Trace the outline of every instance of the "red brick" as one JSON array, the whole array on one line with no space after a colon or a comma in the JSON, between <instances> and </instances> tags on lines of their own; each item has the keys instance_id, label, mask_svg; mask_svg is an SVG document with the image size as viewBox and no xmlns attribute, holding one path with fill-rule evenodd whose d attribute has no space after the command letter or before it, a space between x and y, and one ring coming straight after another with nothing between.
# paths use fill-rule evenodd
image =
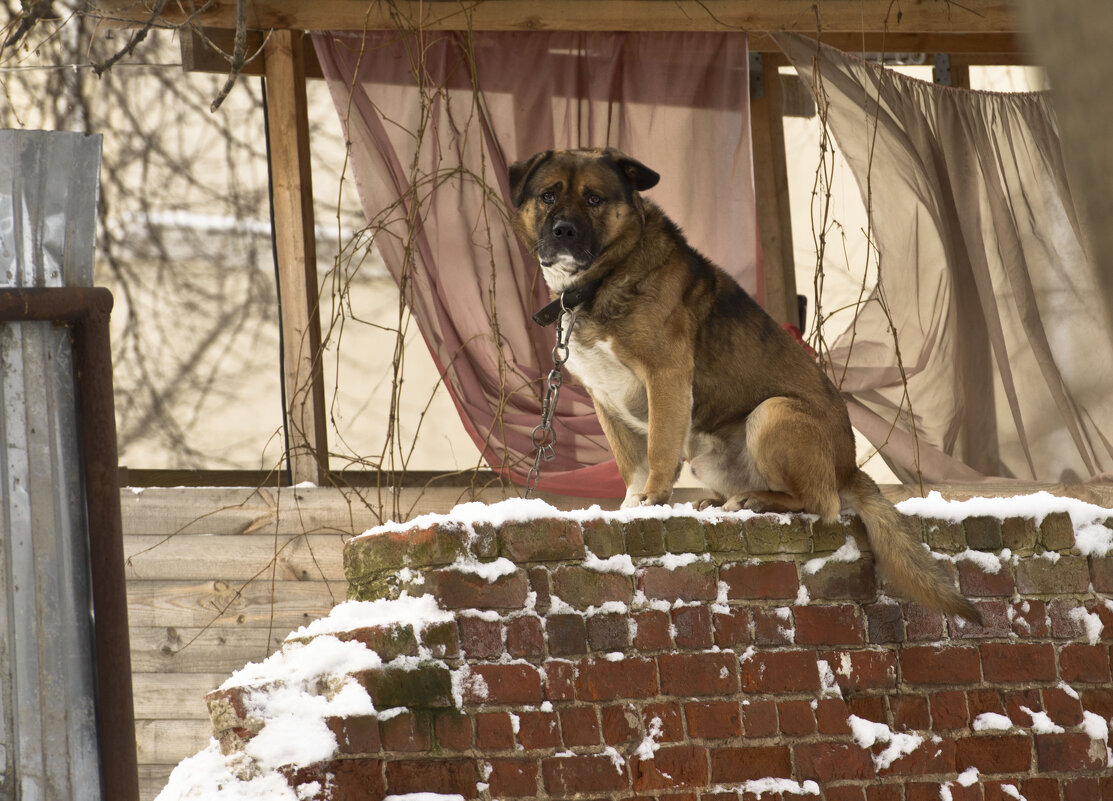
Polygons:
<instances>
[{"instance_id":1,"label":"red brick","mask_svg":"<svg viewBox=\"0 0 1113 801\"><path fill-rule=\"evenodd\" d=\"M1113 593L1113 556L1090 556L1090 564L1091 582L1096 592L1107 594Z\"/></svg>"},{"instance_id":2,"label":"red brick","mask_svg":"<svg viewBox=\"0 0 1113 801\"><path fill-rule=\"evenodd\" d=\"M444 750L454 750L461 751L470 749L472 745L473 724L471 716L452 711L439 713L434 717L434 732L438 746Z\"/></svg>"},{"instance_id":3,"label":"red brick","mask_svg":"<svg viewBox=\"0 0 1113 801\"><path fill-rule=\"evenodd\" d=\"M429 714L404 712L380 721L380 735L384 751L420 752L429 750L432 743L432 720Z\"/></svg>"},{"instance_id":4,"label":"red brick","mask_svg":"<svg viewBox=\"0 0 1113 801\"><path fill-rule=\"evenodd\" d=\"M980 646L983 671L987 682L1055 681L1056 677L1055 655L1053 647L1047 643L985 643Z\"/></svg>"},{"instance_id":5,"label":"red brick","mask_svg":"<svg viewBox=\"0 0 1113 801\"><path fill-rule=\"evenodd\" d=\"M802 581L808 590L809 596L813 601L848 599L862 601L873 600L877 594L876 577L872 560L867 557L851 562L828 561L815 573L803 572Z\"/></svg>"},{"instance_id":6,"label":"red brick","mask_svg":"<svg viewBox=\"0 0 1113 801\"><path fill-rule=\"evenodd\" d=\"M1001 564L999 570L995 573L983 571L979 565L971 560L961 559L956 564L960 587L963 594L968 597L991 597L1012 596L1015 591L1015 583L1010 563Z\"/></svg>"},{"instance_id":7,"label":"red brick","mask_svg":"<svg viewBox=\"0 0 1113 801\"><path fill-rule=\"evenodd\" d=\"M708 758L706 750L698 746L685 745L658 748L650 759L633 758L630 765L634 790L645 791L689 787L704 787L708 780Z\"/></svg>"},{"instance_id":8,"label":"red brick","mask_svg":"<svg viewBox=\"0 0 1113 801\"><path fill-rule=\"evenodd\" d=\"M779 778L792 778L791 758L789 748L782 746L756 746L754 747L726 747L711 750L711 781L720 784L740 782L768 777Z\"/></svg>"},{"instance_id":9,"label":"red brick","mask_svg":"<svg viewBox=\"0 0 1113 801\"><path fill-rule=\"evenodd\" d=\"M794 599L797 595L799 587L795 561L770 561L755 563L738 563L721 566L719 574L720 580L726 583L728 588L727 600Z\"/></svg>"},{"instance_id":10,"label":"red brick","mask_svg":"<svg viewBox=\"0 0 1113 801\"><path fill-rule=\"evenodd\" d=\"M739 704L733 701L714 701L712 702L689 702L683 706L689 734L692 738L703 739L721 739L742 736L742 721Z\"/></svg>"},{"instance_id":11,"label":"red brick","mask_svg":"<svg viewBox=\"0 0 1113 801\"><path fill-rule=\"evenodd\" d=\"M524 606L528 592L528 581L525 571L519 570L489 581L475 573L447 569L429 572L428 576L433 593L444 609L520 609Z\"/></svg>"},{"instance_id":12,"label":"red brick","mask_svg":"<svg viewBox=\"0 0 1113 801\"><path fill-rule=\"evenodd\" d=\"M508 759L490 758L485 761L490 767L490 773L487 780L492 798L498 798L537 796L537 763L530 759Z\"/></svg>"},{"instance_id":13,"label":"red brick","mask_svg":"<svg viewBox=\"0 0 1113 801\"><path fill-rule=\"evenodd\" d=\"M867 638L870 643L881 644L905 642L905 622L898 604L886 601L882 602L867 604L863 607L867 620Z\"/></svg>"},{"instance_id":14,"label":"red brick","mask_svg":"<svg viewBox=\"0 0 1113 801\"><path fill-rule=\"evenodd\" d=\"M1106 750L1105 741L1091 741L1088 735L1073 733L1035 735L1035 740L1038 765L1041 771L1064 771L1097 770L1104 768L1106 761Z\"/></svg>"},{"instance_id":15,"label":"red brick","mask_svg":"<svg viewBox=\"0 0 1113 801\"><path fill-rule=\"evenodd\" d=\"M1062 797L1063 801L1095 801L1102 798L1099 780L1093 777L1086 777L1082 778L1063 778Z\"/></svg>"},{"instance_id":16,"label":"red brick","mask_svg":"<svg viewBox=\"0 0 1113 801\"><path fill-rule=\"evenodd\" d=\"M1060 688L1044 688L1042 692L1044 709L1053 722L1063 727L1068 728L1079 725L1083 722L1083 711L1080 699Z\"/></svg>"},{"instance_id":17,"label":"red brick","mask_svg":"<svg viewBox=\"0 0 1113 801\"><path fill-rule=\"evenodd\" d=\"M751 640L749 629L749 617L743 608L733 608L728 613L718 612L713 614L714 643L721 648L731 648L735 646L749 644Z\"/></svg>"},{"instance_id":18,"label":"red brick","mask_svg":"<svg viewBox=\"0 0 1113 801\"><path fill-rule=\"evenodd\" d=\"M869 752L854 743L818 742L798 744L794 748L796 767L796 775L798 779L812 779L822 783L831 781L874 778L874 769Z\"/></svg>"},{"instance_id":19,"label":"red brick","mask_svg":"<svg viewBox=\"0 0 1113 801\"><path fill-rule=\"evenodd\" d=\"M658 688L656 663L650 659L632 657L613 661L604 659L584 660L577 663L575 683L577 699L583 701L612 700L622 698L647 698L657 694Z\"/></svg>"},{"instance_id":20,"label":"red brick","mask_svg":"<svg viewBox=\"0 0 1113 801\"><path fill-rule=\"evenodd\" d=\"M459 633L460 647L469 658L478 659L488 658L497 659L505 652L501 622L497 620L491 621L477 616L461 615L458 619L457 624Z\"/></svg>"},{"instance_id":21,"label":"red brick","mask_svg":"<svg viewBox=\"0 0 1113 801\"><path fill-rule=\"evenodd\" d=\"M796 607L794 611L796 623L796 643L803 645L856 645L865 643L864 623L860 609L857 605L844 604L831 606L812 605Z\"/></svg>"},{"instance_id":22,"label":"red brick","mask_svg":"<svg viewBox=\"0 0 1113 801\"><path fill-rule=\"evenodd\" d=\"M476 761L472 758L437 760L426 757L409 760L396 760L387 762L385 767L387 792L392 795L402 795L421 792L449 795L460 795L466 798L475 798L477 794L476 785L479 779ZM351 798L363 797L352 794Z\"/></svg>"},{"instance_id":23,"label":"red brick","mask_svg":"<svg viewBox=\"0 0 1113 801\"><path fill-rule=\"evenodd\" d=\"M1014 615L1012 623L1012 629L1018 636L1030 638L1039 638L1046 637L1049 632L1049 624L1045 601L1025 599L1013 603Z\"/></svg>"},{"instance_id":24,"label":"red brick","mask_svg":"<svg viewBox=\"0 0 1113 801\"><path fill-rule=\"evenodd\" d=\"M865 788L859 785L843 785L839 786L829 786L824 789L824 801L865 801Z\"/></svg>"},{"instance_id":25,"label":"red brick","mask_svg":"<svg viewBox=\"0 0 1113 801\"><path fill-rule=\"evenodd\" d=\"M816 729L815 715L808 701L800 700L788 700L777 703L778 711L779 726L782 733L789 736L805 736L815 733Z\"/></svg>"},{"instance_id":26,"label":"red brick","mask_svg":"<svg viewBox=\"0 0 1113 801\"><path fill-rule=\"evenodd\" d=\"M654 731L658 732L652 737L657 743L664 743L679 742L685 739L683 724L682 708L678 702L647 704L641 707L640 713L643 728L647 735Z\"/></svg>"},{"instance_id":27,"label":"red brick","mask_svg":"<svg viewBox=\"0 0 1113 801\"><path fill-rule=\"evenodd\" d=\"M286 767L278 768L291 788L297 788L301 785L316 781L324 789L321 795L316 796L312 801L330 801L334 799L369 801L382 801L388 794L382 775L382 761L367 759L339 759L319 763L296 769Z\"/></svg>"},{"instance_id":28,"label":"red brick","mask_svg":"<svg viewBox=\"0 0 1113 801\"><path fill-rule=\"evenodd\" d=\"M840 688L845 692L861 692L871 690L892 690L897 686L896 673L896 654L888 650L850 650L846 651L822 651L820 657L828 663Z\"/></svg>"},{"instance_id":29,"label":"red brick","mask_svg":"<svg viewBox=\"0 0 1113 801\"><path fill-rule=\"evenodd\" d=\"M1113 717L1113 689L1102 687L1104 688L1084 689L1080 691L1081 700L1085 709L1095 713L1107 720Z\"/></svg>"},{"instance_id":30,"label":"red brick","mask_svg":"<svg viewBox=\"0 0 1113 801\"><path fill-rule=\"evenodd\" d=\"M605 793L626 790L628 783L625 765L619 766L607 755L576 755L572 756L558 756L542 759L541 766L545 789L552 795L573 795L579 793Z\"/></svg>"},{"instance_id":31,"label":"red brick","mask_svg":"<svg viewBox=\"0 0 1113 801\"><path fill-rule=\"evenodd\" d=\"M481 677L487 686L486 696L482 700L492 704L539 704L542 700L542 689L541 676L536 667L526 664L514 663L512 664L484 664L472 665L470 669L472 675Z\"/></svg>"},{"instance_id":32,"label":"red brick","mask_svg":"<svg viewBox=\"0 0 1113 801\"><path fill-rule=\"evenodd\" d=\"M903 681L910 684L976 684L981 678L981 673L978 649L971 647L908 646L904 649L900 657Z\"/></svg>"},{"instance_id":33,"label":"red brick","mask_svg":"<svg viewBox=\"0 0 1113 801\"><path fill-rule=\"evenodd\" d=\"M547 615L551 608L551 575L547 567L539 566L534 566L527 569L530 585L530 590L537 596L533 607L539 615Z\"/></svg>"},{"instance_id":34,"label":"red brick","mask_svg":"<svg viewBox=\"0 0 1113 801\"><path fill-rule=\"evenodd\" d=\"M773 652L759 652L741 662L743 692L752 693L805 692L820 690L819 674L815 653L808 651L777 651Z\"/></svg>"},{"instance_id":35,"label":"red brick","mask_svg":"<svg viewBox=\"0 0 1113 801\"><path fill-rule=\"evenodd\" d=\"M1030 714L1024 711L1025 707L1034 711L1043 709L1043 702L1038 689L1027 689L1023 690L1015 690L1001 693L1005 708L1005 713L1017 726L1028 727L1032 725L1032 719Z\"/></svg>"},{"instance_id":36,"label":"red brick","mask_svg":"<svg viewBox=\"0 0 1113 801\"><path fill-rule=\"evenodd\" d=\"M878 773L883 777L900 775L904 776L942 774L955 774L955 760L956 750L954 741L945 738L937 742L928 739L911 752L896 759L886 768ZM879 745L875 747L875 753L879 753L884 748Z\"/></svg>"},{"instance_id":37,"label":"red brick","mask_svg":"<svg viewBox=\"0 0 1113 801\"><path fill-rule=\"evenodd\" d=\"M972 690L967 692L967 703L971 722L983 713L1005 714L1006 710L1000 694L997 690Z\"/></svg>"},{"instance_id":38,"label":"red brick","mask_svg":"<svg viewBox=\"0 0 1113 801\"><path fill-rule=\"evenodd\" d=\"M868 785L866 788L866 801L900 801L900 787L890 784L884 785ZM955 801L965 801L965 799L955 799Z\"/></svg>"},{"instance_id":39,"label":"red brick","mask_svg":"<svg viewBox=\"0 0 1113 801\"><path fill-rule=\"evenodd\" d=\"M643 652L669 649L672 645L670 635L670 619L668 613L661 611L651 610L637 613L632 616L633 644L636 649Z\"/></svg>"},{"instance_id":40,"label":"red brick","mask_svg":"<svg viewBox=\"0 0 1113 801\"><path fill-rule=\"evenodd\" d=\"M716 600L718 593L716 568L713 562L696 562L673 569L653 566L644 568L639 578L639 587L649 599L658 599L673 602L677 600L688 602Z\"/></svg>"},{"instance_id":41,"label":"red brick","mask_svg":"<svg viewBox=\"0 0 1113 801\"><path fill-rule=\"evenodd\" d=\"M937 781L932 782L913 782L905 784L905 801L940 801L941 797L940 790L944 783ZM982 801L981 785L975 784L967 787L960 785L953 781L949 781L944 784L950 792L952 801Z\"/></svg>"},{"instance_id":42,"label":"red brick","mask_svg":"<svg viewBox=\"0 0 1113 801\"><path fill-rule=\"evenodd\" d=\"M742 710L743 722L746 736L750 739L771 736L777 733L777 721L776 706L773 701L743 701Z\"/></svg>"},{"instance_id":43,"label":"red brick","mask_svg":"<svg viewBox=\"0 0 1113 801\"><path fill-rule=\"evenodd\" d=\"M575 609L583 611L593 607L597 608L608 602L619 602L628 605L633 598L633 583L630 577L619 573L600 572L577 566L561 566L552 571L552 593Z\"/></svg>"},{"instance_id":44,"label":"red brick","mask_svg":"<svg viewBox=\"0 0 1113 801\"><path fill-rule=\"evenodd\" d=\"M487 750L504 750L514 748L515 743L512 723L509 715L504 712L484 712L475 714L476 744L478 749Z\"/></svg>"},{"instance_id":45,"label":"red brick","mask_svg":"<svg viewBox=\"0 0 1113 801\"><path fill-rule=\"evenodd\" d=\"M518 715L519 724L517 738L522 747L528 750L535 749L553 749L561 744L561 740L557 714L553 712L547 712L535 710L523 710Z\"/></svg>"},{"instance_id":46,"label":"red brick","mask_svg":"<svg viewBox=\"0 0 1113 801\"><path fill-rule=\"evenodd\" d=\"M379 750L381 746L378 717L372 715L365 716L335 717L328 718L326 723L337 739L338 753L342 755L349 755L373 753Z\"/></svg>"},{"instance_id":47,"label":"red brick","mask_svg":"<svg viewBox=\"0 0 1113 801\"><path fill-rule=\"evenodd\" d=\"M1060 677L1067 683L1078 682L1085 683L1108 684L1113 678L1110 669L1110 658L1109 649L1104 645L1091 645L1071 643L1063 646L1060 651Z\"/></svg>"},{"instance_id":48,"label":"red brick","mask_svg":"<svg viewBox=\"0 0 1113 801\"><path fill-rule=\"evenodd\" d=\"M972 602L982 618L982 624L980 625L955 616L949 616L948 625L951 636L955 640L998 638L1008 637L1013 632L1013 622L1008 618L1009 603L1003 600L996 599L992 600L976 600Z\"/></svg>"},{"instance_id":49,"label":"red brick","mask_svg":"<svg viewBox=\"0 0 1113 801\"><path fill-rule=\"evenodd\" d=\"M943 637L945 628L944 617L940 612L922 607L917 604L903 603L902 606L905 623L905 634L907 642L937 641Z\"/></svg>"},{"instance_id":50,"label":"red brick","mask_svg":"<svg viewBox=\"0 0 1113 801\"><path fill-rule=\"evenodd\" d=\"M884 696L876 695L862 695L850 698L847 702L847 707L849 714L875 722L889 724Z\"/></svg>"},{"instance_id":51,"label":"red brick","mask_svg":"<svg viewBox=\"0 0 1113 801\"><path fill-rule=\"evenodd\" d=\"M889 696L889 702L894 725L899 729L914 730L927 730L931 728L931 717L929 711L927 698L921 695Z\"/></svg>"},{"instance_id":52,"label":"red brick","mask_svg":"<svg viewBox=\"0 0 1113 801\"><path fill-rule=\"evenodd\" d=\"M1021 793L1027 801L1062 801L1058 782L1055 778L1038 777L1021 779L1020 786ZM1112 793L1105 801L1113 801Z\"/></svg>"},{"instance_id":53,"label":"red brick","mask_svg":"<svg viewBox=\"0 0 1113 801\"><path fill-rule=\"evenodd\" d=\"M542 674L544 678L544 695L546 700L555 701L569 701L575 699L575 667L572 663L561 660L554 660L543 663Z\"/></svg>"},{"instance_id":54,"label":"red brick","mask_svg":"<svg viewBox=\"0 0 1113 801\"><path fill-rule=\"evenodd\" d=\"M514 657L522 657L539 656L544 653L544 632L541 619L531 615L522 615L508 619L506 626L506 642L507 652Z\"/></svg>"},{"instance_id":55,"label":"red brick","mask_svg":"<svg viewBox=\"0 0 1113 801\"><path fill-rule=\"evenodd\" d=\"M546 617L546 633L549 651L552 656L572 656L587 654L587 639L586 624L582 615L576 614L555 614Z\"/></svg>"},{"instance_id":56,"label":"red brick","mask_svg":"<svg viewBox=\"0 0 1113 801\"><path fill-rule=\"evenodd\" d=\"M581 560L586 556L582 531L578 522L566 519L548 519L536 519L526 522L502 524L498 532L501 549L501 554L517 564L533 562L554 562L568 560Z\"/></svg>"},{"instance_id":57,"label":"red brick","mask_svg":"<svg viewBox=\"0 0 1113 801\"><path fill-rule=\"evenodd\" d=\"M604 707L601 711L603 741L608 745L616 745L633 742L642 740L642 733L640 716L637 709L631 704L622 704Z\"/></svg>"},{"instance_id":58,"label":"red brick","mask_svg":"<svg viewBox=\"0 0 1113 801\"><path fill-rule=\"evenodd\" d=\"M850 714L847 704L842 698L821 698L817 700L816 717L818 729L821 734L850 734L851 730L848 719Z\"/></svg>"},{"instance_id":59,"label":"red brick","mask_svg":"<svg viewBox=\"0 0 1113 801\"><path fill-rule=\"evenodd\" d=\"M594 706L568 707L559 710L560 725L563 743L567 746L590 746L597 745L600 741L600 729L597 712Z\"/></svg>"},{"instance_id":60,"label":"red brick","mask_svg":"<svg viewBox=\"0 0 1113 801\"><path fill-rule=\"evenodd\" d=\"M672 613L672 620L675 632L674 637L675 644L679 648L694 649L707 649L713 644L711 618L711 611L706 605L676 608Z\"/></svg>"},{"instance_id":61,"label":"red brick","mask_svg":"<svg viewBox=\"0 0 1113 801\"><path fill-rule=\"evenodd\" d=\"M795 625L791 610L788 606L776 608L755 608L750 611L754 622L754 643L761 645L786 645L793 644L795 636Z\"/></svg>"},{"instance_id":62,"label":"red brick","mask_svg":"<svg viewBox=\"0 0 1113 801\"><path fill-rule=\"evenodd\" d=\"M1026 735L965 737L957 741L955 758L957 771L961 772L973 767L983 774L993 774L1010 773L1015 775L1028 772L1031 766L1031 739Z\"/></svg>"},{"instance_id":63,"label":"red brick","mask_svg":"<svg viewBox=\"0 0 1113 801\"><path fill-rule=\"evenodd\" d=\"M1075 599L1061 598L1056 598L1050 601L1048 608L1048 614L1051 626L1051 636L1060 639L1086 638L1086 632L1082 620L1077 615L1076 610L1083 610L1083 605Z\"/></svg>"},{"instance_id":64,"label":"red brick","mask_svg":"<svg viewBox=\"0 0 1113 801\"><path fill-rule=\"evenodd\" d=\"M586 630L589 647L594 651L609 652L626 650L630 644L629 618L624 614L614 614L608 613L590 615L586 620Z\"/></svg>"},{"instance_id":65,"label":"red brick","mask_svg":"<svg viewBox=\"0 0 1113 801\"><path fill-rule=\"evenodd\" d=\"M662 654L657 658L661 681L661 692L667 695L686 696L724 695L736 693L738 689L737 659L733 652L703 652L692 654Z\"/></svg>"}]
</instances>

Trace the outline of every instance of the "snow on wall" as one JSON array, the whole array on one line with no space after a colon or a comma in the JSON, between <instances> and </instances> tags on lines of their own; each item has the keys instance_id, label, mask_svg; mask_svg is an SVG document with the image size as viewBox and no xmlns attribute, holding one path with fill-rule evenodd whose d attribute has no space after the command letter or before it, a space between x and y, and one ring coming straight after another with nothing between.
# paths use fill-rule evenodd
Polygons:
<instances>
[{"instance_id":1,"label":"snow on wall","mask_svg":"<svg viewBox=\"0 0 1113 801\"><path fill-rule=\"evenodd\" d=\"M902 503L902 511L920 516L926 544L949 565L984 617L982 628L898 601L878 589L867 544L857 519L826 527L807 517L699 512L689 507L562 513L536 500L463 505L451 513L373 529L344 550L350 600L288 638L280 652L237 673L208 698L216 736L209 748L178 766L160 798L265 799L674 799L822 798L828 801L1113 798L1109 728L1113 713L1113 511L1042 495L951 504L937 498Z\"/></svg>"}]
</instances>

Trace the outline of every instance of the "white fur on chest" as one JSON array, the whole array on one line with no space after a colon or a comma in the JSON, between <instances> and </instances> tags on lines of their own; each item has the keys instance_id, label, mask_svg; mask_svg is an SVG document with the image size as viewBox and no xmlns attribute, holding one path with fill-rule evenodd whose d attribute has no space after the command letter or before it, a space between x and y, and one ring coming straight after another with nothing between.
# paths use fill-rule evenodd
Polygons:
<instances>
[{"instance_id":1,"label":"white fur on chest","mask_svg":"<svg viewBox=\"0 0 1113 801\"><path fill-rule=\"evenodd\" d=\"M600 340L588 345L573 332L567 363L569 369L591 393L595 402L603 406L611 416L619 419L631 430L644 434L648 432L647 409L645 387L630 368L617 357L609 340Z\"/></svg>"}]
</instances>

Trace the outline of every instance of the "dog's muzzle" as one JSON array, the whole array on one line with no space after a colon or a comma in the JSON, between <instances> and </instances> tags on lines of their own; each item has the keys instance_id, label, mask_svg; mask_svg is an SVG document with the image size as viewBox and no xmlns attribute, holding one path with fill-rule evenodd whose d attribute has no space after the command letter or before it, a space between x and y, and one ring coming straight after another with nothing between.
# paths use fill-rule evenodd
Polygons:
<instances>
[{"instance_id":1,"label":"dog's muzzle","mask_svg":"<svg viewBox=\"0 0 1113 801\"><path fill-rule=\"evenodd\" d=\"M591 260L591 228L586 222L567 217L557 217L546 225L538 241L538 256L542 267L550 268L558 265L563 269L572 271L583 269L589 265Z\"/></svg>"}]
</instances>

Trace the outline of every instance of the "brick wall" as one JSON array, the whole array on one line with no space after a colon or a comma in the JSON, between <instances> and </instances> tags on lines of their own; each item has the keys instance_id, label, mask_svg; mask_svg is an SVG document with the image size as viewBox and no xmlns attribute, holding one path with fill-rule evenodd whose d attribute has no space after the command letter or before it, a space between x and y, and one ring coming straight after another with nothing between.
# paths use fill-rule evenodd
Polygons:
<instances>
[{"instance_id":1,"label":"brick wall","mask_svg":"<svg viewBox=\"0 0 1113 801\"><path fill-rule=\"evenodd\" d=\"M1041 521L971 517L961 524L923 519L924 541L954 559L960 586L982 611L984 628L893 600L879 591L866 541L855 520L827 528L801 518L684 516L620 520L560 516L523 523L434 524L354 539L344 552L351 599L369 600L430 593L452 617L432 623L355 627L336 636L361 641L383 656L384 665L357 675L380 715L330 718L339 745L333 759L284 773L306 798L371 799L425 791L485 799L671 799L675 801L818 798L828 801L1051 801L1113 799L1108 723L1113 714L1110 654L1113 628L1113 557L1079 555L1069 515L1057 512ZM234 687L209 696L214 723L226 752L237 750L265 724L245 711L241 690Z\"/></svg>"}]
</instances>

